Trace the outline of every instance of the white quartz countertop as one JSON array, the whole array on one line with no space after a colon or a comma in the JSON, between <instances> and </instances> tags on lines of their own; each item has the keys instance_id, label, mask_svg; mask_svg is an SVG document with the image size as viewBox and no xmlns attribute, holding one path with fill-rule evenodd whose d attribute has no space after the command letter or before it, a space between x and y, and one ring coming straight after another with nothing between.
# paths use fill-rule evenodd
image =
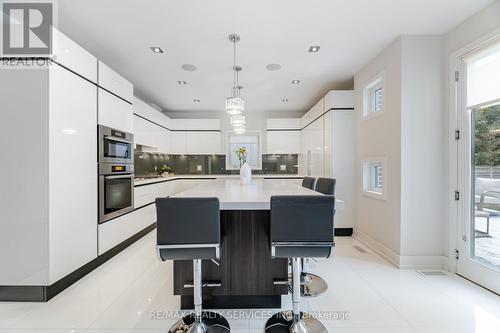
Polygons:
<instances>
[{"instance_id":1,"label":"white quartz countertop","mask_svg":"<svg viewBox=\"0 0 500 333\"><path fill-rule=\"evenodd\" d=\"M274 195L319 195L319 193L296 184L291 183L280 179L273 179L253 178L251 183L247 185L241 185L239 179L225 178L227 179L218 179L202 184L190 189L172 196L173 197L217 197L220 202L220 210L270 210L270 198ZM345 203L341 200L336 200L336 209L342 209Z\"/></svg>"},{"instance_id":2,"label":"white quartz countertop","mask_svg":"<svg viewBox=\"0 0 500 333\"><path fill-rule=\"evenodd\" d=\"M173 175L175 176L153 178L145 179L134 179L134 186L140 185L151 184L161 182L177 180L182 179L239 179L239 175ZM291 179L289 178L301 179L305 176L302 175L294 174L261 174L251 176L256 179L271 178L280 178Z\"/></svg>"}]
</instances>

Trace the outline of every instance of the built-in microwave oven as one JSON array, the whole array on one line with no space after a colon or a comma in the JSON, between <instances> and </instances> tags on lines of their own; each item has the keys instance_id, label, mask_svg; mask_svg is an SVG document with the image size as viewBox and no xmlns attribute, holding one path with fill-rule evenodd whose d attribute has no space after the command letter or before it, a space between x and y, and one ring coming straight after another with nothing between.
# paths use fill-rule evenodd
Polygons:
<instances>
[{"instance_id":1,"label":"built-in microwave oven","mask_svg":"<svg viewBox=\"0 0 500 333\"><path fill-rule=\"evenodd\" d=\"M134 168L133 164L116 164L100 163L99 168L99 224L102 223L134 210Z\"/></svg>"},{"instance_id":2,"label":"built-in microwave oven","mask_svg":"<svg viewBox=\"0 0 500 333\"><path fill-rule=\"evenodd\" d=\"M98 134L99 132L99 163L114 163L133 164L133 147L134 143L133 134L121 131L101 125L99 125Z\"/></svg>"}]
</instances>

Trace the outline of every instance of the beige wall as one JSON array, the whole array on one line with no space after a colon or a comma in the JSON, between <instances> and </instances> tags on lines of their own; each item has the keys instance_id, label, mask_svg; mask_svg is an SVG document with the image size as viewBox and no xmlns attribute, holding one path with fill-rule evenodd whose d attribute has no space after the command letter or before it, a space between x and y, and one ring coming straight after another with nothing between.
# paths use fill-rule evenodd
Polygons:
<instances>
[{"instance_id":1,"label":"beige wall","mask_svg":"<svg viewBox=\"0 0 500 333\"><path fill-rule=\"evenodd\" d=\"M401 117L401 41L399 37L355 75L355 92L357 120L357 150L356 167L358 171L357 194L357 204L356 229L367 235L399 255L401 248L400 239L401 231L400 219L401 195L401 135L400 131ZM385 157L387 161L387 200L381 200L365 196L362 192L362 160L371 157ZM377 117L364 121L362 115L363 105L363 87L384 71L385 83L385 112Z\"/></svg>"}]
</instances>

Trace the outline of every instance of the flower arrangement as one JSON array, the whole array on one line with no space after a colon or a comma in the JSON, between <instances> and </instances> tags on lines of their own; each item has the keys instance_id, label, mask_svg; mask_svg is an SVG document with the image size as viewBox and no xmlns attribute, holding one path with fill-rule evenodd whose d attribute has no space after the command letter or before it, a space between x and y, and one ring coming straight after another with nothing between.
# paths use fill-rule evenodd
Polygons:
<instances>
[{"instance_id":1,"label":"flower arrangement","mask_svg":"<svg viewBox=\"0 0 500 333\"><path fill-rule=\"evenodd\" d=\"M241 166L245 163L246 163L247 148L245 147L240 147L236 152L237 155L240 162L240 166Z\"/></svg>"},{"instance_id":2,"label":"flower arrangement","mask_svg":"<svg viewBox=\"0 0 500 333\"><path fill-rule=\"evenodd\" d=\"M171 172L172 170L172 168L168 166L164 165L159 168L159 173L161 174L165 173L167 174Z\"/></svg>"}]
</instances>

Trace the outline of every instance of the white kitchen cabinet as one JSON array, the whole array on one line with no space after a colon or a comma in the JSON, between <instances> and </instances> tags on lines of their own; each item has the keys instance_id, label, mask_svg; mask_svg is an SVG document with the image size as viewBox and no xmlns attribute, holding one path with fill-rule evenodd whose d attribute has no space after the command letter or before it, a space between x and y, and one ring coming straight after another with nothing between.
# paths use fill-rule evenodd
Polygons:
<instances>
[{"instance_id":1,"label":"white kitchen cabinet","mask_svg":"<svg viewBox=\"0 0 500 333\"><path fill-rule=\"evenodd\" d=\"M323 115L308 125L305 129L307 137L306 146L305 144L306 152L306 174L315 178L324 176L324 153L323 149L324 145L323 120Z\"/></svg>"},{"instance_id":2,"label":"white kitchen cabinet","mask_svg":"<svg viewBox=\"0 0 500 333\"><path fill-rule=\"evenodd\" d=\"M163 128L159 127L158 130L157 136L158 144L158 151L166 154L170 153L171 149L171 142L172 132Z\"/></svg>"},{"instance_id":3,"label":"white kitchen cabinet","mask_svg":"<svg viewBox=\"0 0 500 333\"><path fill-rule=\"evenodd\" d=\"M267 127L266 125L267 130L294 130L301 129L301 122L300 118L268 118L266 121Z\"/></svg>"},{"instance_id":4,"label":"white kitchen cabinet","mask_svg":"<svg viewBox=\"0 0 500 333\"><path fill-rule=\"evenodd\" d=\"M268 130L266 134L266 154L299 154L301 151L300 141L301 135L300 131L276 131Z\"/></svg>"},{"instance_id":5,"label":"white kitchen cabinet","mask_svg":"<svg viewBox=\"0 0 500 333\"><path fill-rule=\"evenodd\" d=\"M185 131L186 139L186 154L221 154L222 150L222 137L220 132L216 131Z\"/></svg>"},{"instance_id":6,"label":"white kitchen cabinet","mask_svg":"<svg viewBox=\"0 0 500 333\"><path fill-rule=\"evenodd\" d=\"M133 133L134 127L133 106L127 102L100 88L98 88L98 124L107 126L112 128L130 133Z\"/></svg>"},{"instance_id":7,"label":"white kitchen cabinet","mask_svg":"<svg viewBox=\"0 0 500 333\"><path fill-rule=\"evenodd\" d=\"M181 180L173 180L169 181L161 182L140 186L134 188L134 208L138 208L143 206L154 202L156 198L161 197L167 197L172 195L176 193L176 186L175 182L179 182Z\"/></svg>"},{"instance_id":8,"label":"white kitchen cabinet","mask_svg":"<svg viewBox=\"0 0 500 333\"><path fill-rule=\"evenodd\" d=\"M185 154L186 152L186 132L184 131L172 131L171 134L171 149L170 153L173 154Z\"/></svg>"},{"instance_id":9,"label":"white kitchen cabinet","mask_svg":"<svg viewBox=\"0 0 500 333\"><path fill-rule=\"evenodd\" d=\"M98 254L101 255L112 248L117 245L156 222L156 208L154 204L152 204L142 208L108 221L98 226Z\"/></svg>"},{"instance_id":10,"label":"white kitchen cabinet","mask_svg":"<svg viewBox=\"0 0 500 333\"><path fill-rule=\"evenodd\" d=\"M103 88L109 91L132 104L134 99L133 92L133 85L127 80L108 66L101 61L98 61L98 85Z\"/></svg>"},{"instance_id":11,"label":"white kitchen cabinet","mask_svg":"<svg viewBox=\"0 0 500 333\"><path fill-rule=\"evenodd\" d=\"M97 83L97 58L59 31L53 27L52 31L53 45L53 53L52 57L54 61L89 80L94 83Z\"/></svg>"},{"instance_id":12,"label":"white kitchen cabinet","mask_svg":"<svg viewBox=\"0 0 500 333\"><path fill-rule=\"evenodd\" d=\"M94 85L60 66L51 66L49 77L49 157L49 237L50 241L49 252L49 283L53 283L92 260L98 255L96 249L97 243L96 234L97 212L97 132L96 128L97 114L96 102L97 98L97 93Z\"/></svg>"},{"instance_id":13,"label":"white kitchen cabinet","mask_svg":"<svg viewBox=\"0 0 500 333\"><path fill-rule=\"evenodd\" d=\"M2 115L6 121L0 122L0 141L4 143L3 152L8 158L3 159L0 168L1 174L5 175L0 193L0 210L2 214L2 231L0 235L0 261L2 265L0 285L22 285L47 286L97 257L97 125L97 105L96 88L94 84L56 63L45 69L29 70L2 70L0 76Z\"/></svg>"},{"instance_id":14,"label":"white kitchen cabinet","mask_svg":"<svg viewBox=\"0 0 500 333\"><path fill-rule=\"evenodd\" d=\"M153 148L159 148L158 137L158 132L160 127L141 117L135 115L133 116L134 122L134 131L133 129L134 137L134 142L136 145L140 145Z\"/></svg>"},{"instance_id":15,"label":"white kitchen cabinet","mask_svg":"<svg viewBox=\"0 0 500 333\"><path fill-rule=\"evenodd\" d=\"M221 129L220 119L185 119L183 125L185 130L215 130L217 131Z\"/></svg>"}]
</instances>

